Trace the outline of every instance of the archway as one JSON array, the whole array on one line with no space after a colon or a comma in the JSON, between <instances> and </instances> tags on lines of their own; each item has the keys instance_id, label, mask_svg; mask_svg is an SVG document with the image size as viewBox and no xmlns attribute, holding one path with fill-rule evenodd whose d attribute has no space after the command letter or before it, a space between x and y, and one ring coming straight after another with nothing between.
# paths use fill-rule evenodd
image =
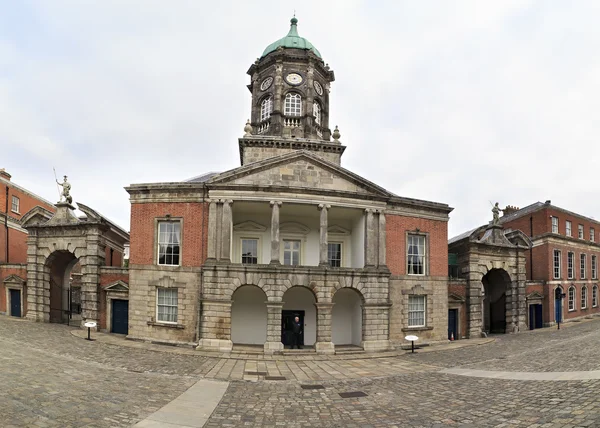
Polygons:
<instances>
[{"instance_id":1,"label":"archway","mask_svg":"<svg viewBox=\"0 0 600 428\"><path fill-rule=\"evenodd\" d=\"M282 326L282 343L286 346L293 344L290 331L291 323L296 315L303 323L304 328L302 336L304 346L313 346L316 341L317 320L316 313L316 299L311 289L299 286L288 289L283 295Z\"/></svg>"},{"instance_id":2,"label":"archway","mask_svg":"<svg viewBox=\"0 0 600 428\"><path fill-rule=\"evenodd\" d=\"M360 346L362 341L362 305L363 301L362 296L358 291L348 288L342 288L335 293L332 301L334 305L332 309L332 341L336 346L341 345L353 345Z\"/></svg>"},{"instance_id":3,"label":"archway","mask_svg":"<svg viewBox=\"0 0 600 428\"><path fill-rule=\"evenodd\" d=\"M65 250L54 251L48 258L46 265L46 269L49 275L48 279L49 295L49 321L53 323L69 323L72 318L72 314L80 312L73 303L71 285L72 280L71 273L74 267L78 264L78 260L73 253Z\"/></svg>"},{"instance_id":4,"label":"archway","mask_svg":"<svg viewBox=\"0 0 600 428\"><path fill-rule=\"evenodd\" d=\"M482 301L483 330L492 333L506 333L506 314L507 310L506 301L506 292L511 283L510 277L506 271L502 269L491 269L482 279L484 295Z\"/></svg>"},{"instance_id":5,"label":"archway","mask_svg":"<svg viewBox=\"0 0 600 428\"><path fill-rule=\"evenodd\" d=\"M262 289L256 286L250 285L246 285L238 288L234 293L232 297L231 320L231 339L233 344L256 345L264 345L267 339L267 309L266 305L267 297Z\"/></svg>"}]
</instances>

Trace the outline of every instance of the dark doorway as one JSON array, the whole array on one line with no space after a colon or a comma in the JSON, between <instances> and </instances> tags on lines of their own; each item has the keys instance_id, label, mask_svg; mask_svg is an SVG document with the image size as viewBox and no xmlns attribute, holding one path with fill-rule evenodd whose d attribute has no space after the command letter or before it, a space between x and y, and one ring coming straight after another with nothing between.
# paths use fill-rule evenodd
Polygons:
<instances>
[{"instance_id":1,"label":"dark doorway","mask_svg":"<svg viewBox=\"0 0 600 428\"><path fill-rule=\"evenodd\" d=\"M529 307L529 326L530 330L541 328L543 327L542 310L542 304L530 304Z\"/></svg>"},{"instance_id":2,"label":"dark doorway","mask_svg":"<svg viewBox=\"0 0 600 428\"><path fill-rule=\"evenodd\" d=\"M284 346L291 346L293 343L292 324L296 316L298 316L302 325L304 331L304 321L305 311L287 310L282 310L282 336L281 340ZM301 339L301 346L304 346L304 333L302 330Z\"/></svg>"},{"instance_id":3,"label":"dark doorway","mask_svg":"<svg viewBox=\"0 0 600 428\"><path fill-rule=\"evenodd\" d=\"M20 290L10 289L10 315L16 317L21 317L21 295Z\"/></svg>"},{"instance_id":4,"label":"dark doorway","mask_svg":"<svg viewBox=\"0 0 600 428\"><path fill-rule=\"evenodd\" d=\"M506 315L507 311L506 302L506 291L511 283L510 277L506 271L502 269L492 269L481 279L484 286L484 292L482 309L483 311L483 330L492 333L506 333Z\"/></svg>"},{"instance_id":5,"label":"dark doorway","mask_svg":"<svg viewBox=\"0 0 600 428\"><path fill-rule=\"evenodd\" d=\"M128 334L128 300L112 299L111 333Z\"/></svg>"},{"instance_id":6,"label":"dark doorway","mask_svg":"<svg viewBox=\"0 0 600 428\"><path fill-rule=\"evenodd\" d=\"M449 309L448 314L448 340L456 340L459 338L458 329L458 309Z\"/></svg>"}]
</instances>

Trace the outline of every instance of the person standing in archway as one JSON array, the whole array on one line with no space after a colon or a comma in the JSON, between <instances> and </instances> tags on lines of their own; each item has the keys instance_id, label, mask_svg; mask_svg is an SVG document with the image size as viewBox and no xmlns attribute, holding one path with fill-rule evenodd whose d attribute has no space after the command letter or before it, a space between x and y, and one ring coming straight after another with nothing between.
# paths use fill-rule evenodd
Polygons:
<instances>
[{"instance_id":1,"label":"person standing in archway","mask_svg":"<svg viewBox=\"0 0 600 428\"><path fill-rule=\"evenodd\" d=\"M292 328L293 340L291 349L295 349L294 348L295 345L298 349L302 349L302 345L301 347L302 341L302 324L298 316L296 316L292 324Z\"/></svg>"}]
</instances>

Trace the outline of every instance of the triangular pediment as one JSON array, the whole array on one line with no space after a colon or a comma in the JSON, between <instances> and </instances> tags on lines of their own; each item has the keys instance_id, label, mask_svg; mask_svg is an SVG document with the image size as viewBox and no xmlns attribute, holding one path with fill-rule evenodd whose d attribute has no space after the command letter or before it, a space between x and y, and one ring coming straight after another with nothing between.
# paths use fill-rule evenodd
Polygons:
<instances>
[{"instance_id":1,"label":"triangular pediment","mask_svg":"<svg viewBox=\"0 0 600 428\"><path fill-rule=\"evenodd\" d=\"M458 302L465 302L465 298L457 294L453 293L448 293L448 299L449 301Z\"/></svg>"},{"instance_id":2,"label":"triangular pediment","mask_svg":"<svg viewBox=\"0 0 600 428\"><path fill-rule=\"evenodd\" d=\"M269 186L313 189L345 192L386 197L393 196L391 193L369 181L339 166L329 162L307 151L302 150L267 159L249 164L220 174L210 179L206 184L221 184L245 186Z\"/></svg>"},{"instance_id":3,"label":"triangular pediment","mask_svg":"<svg viewBox=\"0 0 600 428\"><path fill-rule=\"evenodd\" d=\"M23 215L21 219L21 223L24 228L41 225L46 223L52 218L53 214L52 212L40 206L36 206Z\"/></svg>"},{"instance_id":4,"label":"triangular pediment","mask_svg":"<svg viewBox=\"0 0 600 428\"><path fill-rule=\"evenodd\" d=\"M543 299L543 295L536 291L535 291L527 295L526 299L529 300L536 300Z\"/></svg>"},{"instance_id":5,"label":"triangular pediment","mask_svg":"<svg viewBox=\"0 0 600 428\"><path fill-rule=\"evenodd\" d=\"M280 232L283 233L301 234L304 235L308 234L310 232L310 228L300 223L296 222L286 222L280 224Z\"/></svg>"},{"instance_id":6,"label":"triangular pediment","mask_svg":"<svg viewBox=\"0 0 600 428\"><path fill-rule=\"evenodd\" d=\"M263 232L267 230L267 227L253 221L245 221L234 225L233 228L235 231L256 232Z\"/></svg>"},{"instance_id":7,"label":"triangular pediment","mask_svg":"<svg viewBox=\"0 0 600 428\"><path fill-rule=\"evenodd\" d=\"M12 274L8 276L3 280L3 283L8 284L17 284L22 285L26 282L25 279L22 278L17 275L13 274Z\"/></svg>"},{"instance_id":8,"label":"triangular pediment","mask_svg":"<svg viewBox=\"0 0 600 428\"><path fill-rule=\"evenodd\" d=\"M333 225L329 227L328 228L328 232L329 234L342 235L349 235L350 233L350 231L338 225Z\"/></svg>"},{"instance_id":9,"label":"triangular pediment","mask_svg":"<svg viewBox=\"0 0 600 428\"><path fill-rule=\"evenodd\" d=\"M129 292L129 288L127 283L121 280L118 280L114 282L105 286L104 289L106 291Z\"/></svg>"}]
</instances>

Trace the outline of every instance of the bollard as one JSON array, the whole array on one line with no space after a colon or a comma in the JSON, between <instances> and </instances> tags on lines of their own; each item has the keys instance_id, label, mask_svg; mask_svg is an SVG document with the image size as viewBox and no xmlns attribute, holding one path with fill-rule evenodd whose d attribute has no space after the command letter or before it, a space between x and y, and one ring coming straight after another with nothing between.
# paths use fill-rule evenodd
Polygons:
<instances>
[{"instance_id":1,"label":"bollard","mask_svg":"<svg viewBox=\"0 0 600 428\"><path fill-rule=\"evenodd\" d=\"M97 324L95 323L97 322L89 321L84 323L84 326L88 328L88 334L86 340L92 341L95 340L91 338L91 328L95 328Z\"/></svg>"},{"instance_id":2,"label":"bollard","mask_svg":"<svg viewBox=\"0 0 600 428\"><path fill-rule=\"evenodd\" d=\"M418 338L416 335L409 335L405 337L405 341L406 340L411 342L411 353L414 353L414 342L419 339Z\"/></svg>"}]
</instances>

